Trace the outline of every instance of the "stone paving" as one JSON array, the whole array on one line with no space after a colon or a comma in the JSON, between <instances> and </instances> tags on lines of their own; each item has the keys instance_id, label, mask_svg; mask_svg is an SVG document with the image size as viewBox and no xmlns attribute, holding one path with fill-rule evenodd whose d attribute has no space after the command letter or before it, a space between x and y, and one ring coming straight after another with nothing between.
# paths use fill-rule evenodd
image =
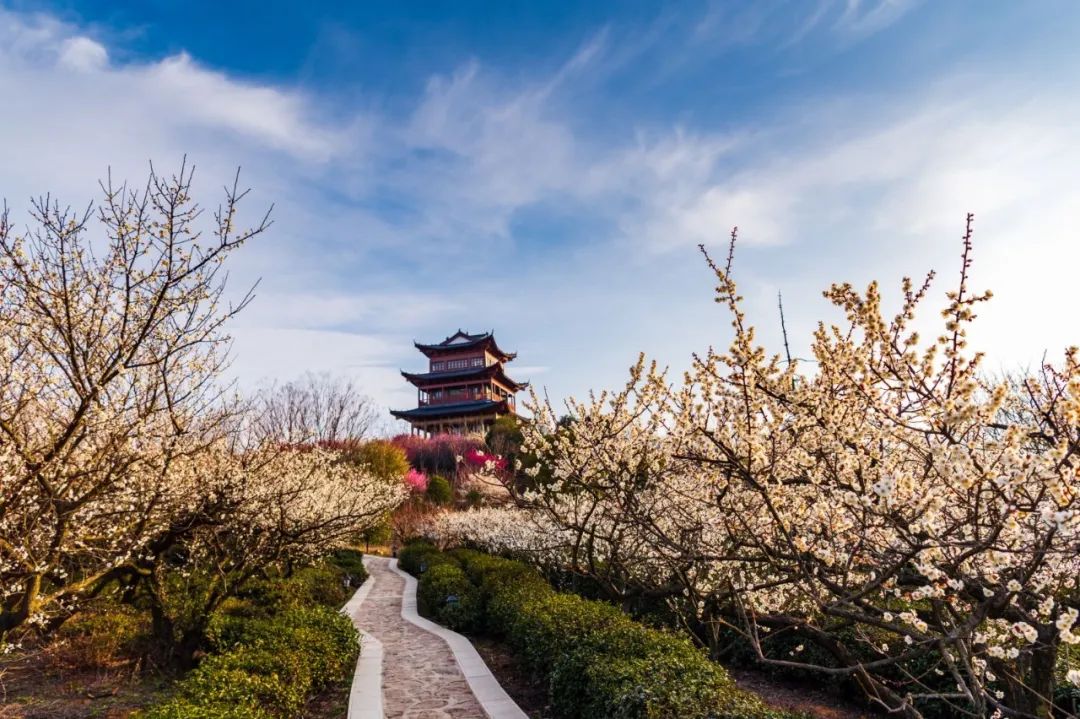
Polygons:
<instances>
[{"instance_id":1,"label":"stone paving","mask_svg":"<svg viewBox=\"0 0 1080 719\"><path fill-rule=\"evenodd\" d=\"M401 615L404 580L389 568L389 560L370 556L365 562L375 584L354 615L358 627L379 640L383 646L383 672L382 676L384 715L389 719L483 719L487 716L474 696L449 647L442 639L406 621Z\"/></svg>"}]
</instances>

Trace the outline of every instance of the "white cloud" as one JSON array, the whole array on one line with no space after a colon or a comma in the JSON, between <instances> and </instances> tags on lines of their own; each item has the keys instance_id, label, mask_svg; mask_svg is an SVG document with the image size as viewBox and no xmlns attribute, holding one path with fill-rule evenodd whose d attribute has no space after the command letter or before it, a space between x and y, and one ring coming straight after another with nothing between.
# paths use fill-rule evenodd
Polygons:
<instances>
[{"instance_id":1,"label":"white cloud","mask_svg":"<svg viewBox=\"0 0 1080 719\"><path fill-rule=\"evenodd\" d=\"M81 72L88 72L102 69L108 64L108 54L106 48L98 42L86 37L77 36L65 39L60 45L59 63L68 68Z\"/></svg>"},{"instance_id":2,"label":"white cloud","mask_svg":"<svg viewBox=\"0 0 1080 719\"><path fill-rule=\"evenodd\" d=\"M9 162L26 159L21 169L53 168L89 159L93 174L72 173L83 183L103 170L105 163L135 156L144 164L147 158L210 146L219 151L231 147L230 139L248 144L249 148L274 149L305 161L322 162L349 149L348 128L332 129L315 120L312 100L299 92L241 81L203 67L183 53L147 63L110 64L108 51L101 43L82 34L79 29L43 15L28 16L0 9L0 88L8 98L20 97L20 114L2 119L9 138L16 130L24 141L10 144L16 156L4 158ZM98 148L115 156L103 163ZM199 133L217 133L208 139Z\"/></svg>"},{"instance_id":3,"label":"white cloud","mask_svg":"<svg viewBox=\"0 0 1080 719\"><path fill-rule=\"evenodd\" d=\"M997 298L983 309L973 332L973 347L989 350L993 369L1038 362L1045 348L1053 353L1078 340L1075 324L1063 321L1061 310L1074 304L1072 273L1080 259L1076 228L1080 226L1080 182L1073 171L1080 161L1080 104L1068 97L1033 92L1025 101L1003 86L1000 95L960 93L950 84L913 97L895 98L871 121L825 112L816 128L798 127L802 140L781 150L757 152L756 160L706 192L702 201L716 220L738 225L749 238L787 243L782 252L800 260L772 270L744 250L750 300L773 348L778 347L775 323L775 284L780 284L789 303L789 331L803 343L821 316L835 317L817 295L830 281L883 279L886 296L891 296L902 273L917 277L932 267L940 273L925 314L931 328L943 293L955 285L965 212L976 213L974 286L994 288ZM692 206L680 221L690 224L698 218ZM785 136L780 128L764 137L773 141ZM753 296L757 286L770 288L761 297Z\"/></svg>"},{"instance_id":4,"label":"white cloud","mask_svg":"<svg viewBox=\"0 0 1080 719\"><path fill-rule=\"evenodd\" d=\"M234 332L233 352L235 358L229 373L237 378L242 389L250 389L269 379L293 379L308 372L327 373L351 378L383 408L407 407L415 403L415 391L403 381L398 369L404 348L412 349L409 341L402 336L269 327L247 328L242 332Z\"/></svg>"},{"instance_id":5,"label":"white cloud","mask_svg":"<svg viewBox=\"0 0 1080 719\"><path fill-rule=\"evenodd\" d=\"M309 120L309 98L273 87L244 83L201 67L184 52L149 65L130 69L125 72L136 87L144 90L143 103L156 103L162 116L171 110L179 121L212 128L216 131L231 131L271 147L289 152L301 158L323 161L342 151L347 138Z\"/></svg>"},{"instance_id":6,"label":"white cloud","mask_svg":"<svg viewBox=\"0 0 1080 719\"><path fill-rule=\"evenodd\" d=\"M567 188L580 164L574 154L579 148L569 127L549 116L550 86L544 83L505 93L492 85L473 62L446 77L432 77L412 116L402 139L405 150L436 153L430 162L421 163L428 172L412 172L398 179L407 189L425 197L425 211L454 235L469 227L491 235L506 236L510 214L516 209Z\"/></svg>"},{"instance_id":7,"label":"white cloud","mask_svg":"<svg viewBox=\"0 0 1080 719\"><path fill-rule=\"evenodd\" d=\"M409 339L475 323L524 338L520 375L544 374L556 391L616 383L640 347L668 354L660 360L678 363L689 350L724 341L708 299L710 283L693 246L720 243L737 223L744 243L737 267L752 313L775 348L775 290L783 288L793 340L803 338L827 310L818 292L831 280L889 279L935 265L946 274L953 266L963 214L978 213L976 283L999 293L975 338L1011 363L1078 339L1057 312L1069 306L1080 208L1078 104L1065 95L957 79L905 94L814 99L814 106L788 108L754 127L649 126L597 136L581 132L575 97L610 62L617 43L602 32L553 73L513 82L474 61L435 77L398 117L366 111L339 123L325 120L318 97L289 88L240 80L181 54L150 62L121 63L83 31L51 19L0 12L0 96L21 98L21 111L0 116L4 161L0 166L0 189L19 211L29 194L51 190L78 205L108 164L118 177L140 178L148 158L167 165L186 152L201 165L196 189L218 186L242 163L254 206L277 200L276 227L238 256L237 284L265 275L259 297L236 326L236 373L247 380L292 376L310 369L355 373L387 406L413 400L396 368L417 366ZM534 205L553 205L596 221L597 231L578 243L553 242L521 264L515 258L514 220ZM837 30L856 34L879 30L902 15L908 4L883 2L870 6L853 3ZM432 290L430 280L482 277ZM380 201L401 207L397 215L379 212Z\"/></svg>"},{"instance_id":8,"label":"white cloud","mask_svg":"<svg viewBox=\"0 0 1080 719\"><path fill-rule=\"evenodd\" d=\"M846 0L846 7L836 23L837 29L851 36L862 38L881 31L901 18L920 4L921 0L879 0L875 2L863 0Z\"/></svg>"},{"instance_id":9,"label":"white cloud","mask_svg":"<svg viewBox=\"0 0 1080 719\"><path fill-rule=\"evenodd\" d=\"M391 360L384 343L343 332L321 332L318 328L358 319L416 317L419 302L404 291L388 296L335 297L331 292L314 293L310 287L326 287L338 268L324 261L331 253L313 242L327 236L336 219L309 187L311 179L328 171L338 156L360 162L363 150L353 138L360 119L333 126L318 120L313 98L291 89L242 81L205 67L184 53L149 62L111 63L106 48L76 28L44 15L24 15L0 9L0 96L19 99L19 111L0 114L0 196L8 198L15 222L25 221L29 198L49 192L59 202L78 207L100 198L94 181L111 168L113 177L139 185L152 159L159 172L173 173L185 153L198 167L194 186L197 198L209 212L221 198L219 187L231 181L237 165L245 165L241 181L256 189L241 209L241 222L256 218L276 199L273 230L245 247L230 264L232 289L248 288L261 275L268 275L257 297L235 328L237 369L249 383L266 376L295 376L309 367L376 366ZM310 288L298 294L297 284Z\"/></svg>"}]
</instances>

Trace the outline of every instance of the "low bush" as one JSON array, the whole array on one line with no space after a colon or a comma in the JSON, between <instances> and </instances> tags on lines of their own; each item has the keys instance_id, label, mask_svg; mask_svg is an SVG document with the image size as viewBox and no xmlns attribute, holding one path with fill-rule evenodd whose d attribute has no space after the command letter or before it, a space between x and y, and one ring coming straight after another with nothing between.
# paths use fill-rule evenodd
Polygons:
<instances>
[{"instance_id":1,"label":"low bush","mask_svg":"<svg viewBox=\"0 0 1080 719\"><path fill-rule=\"evenodd\" d=\"M1054 717L1071 717L1080 716L1080 686L1074 685L1066 681L1058 684L1055 690L1054 701L1055 710Z\"/></svg>"},{"instance_id":2,"label":"low bush","mask_svg":"<svg viewBox=\"0 0 1080 719\"><path fill-rule=\"evenodd\" d=\"M431 545L410 545L406 550L411 564L422 559L429 569L420 575L419 590L423 603L438 620L443 618L438 609L451 593L470 608L469 623L504 640L528 669L548 678L551 707L562 719L669 719L764 719L786 715L770 709L755 696L737 688L725 670L710 660L686 637L640 625L611 604L557 592L535 571L524 563L465 550L440 555Z\"/></svg>"},{"instance_id":3,"label":"low bush","mask_svg":"<svg viewBox=\"0 0 1080 719\"><path fill-rule=\"evenodd\" d=\"M411 542L398 553L398 564L400 568L416 576L420 576L430 567L440 563L447 563L453 561L428 542Z\"/></svg>"},{"instance_id":4,"label":"low bush","mask_svg":"<svg viewBox=\"0 0 1080 719\"><path fill-rule=\"evenodd\" d=\"M671 717L759 717L771 714L757 698L736 688L724 669L706 658L687 638L651 629L631 621L611 621L603 615L593 615L590 619L598 624L571 643L572 649L555 661L551 675L551 692L554 706L561 716L584 719L590 717L636 717L652 719Z\"/></svg>"},{"instance_id":5,"label":"low bush","mask_svg":"<svg viewBox=\"0 0 1080 719\"><path fill-rule=\"evenodd\" d=\"M60 627L54 647L60 659L66 663L81 668L94 669L107 667L119 660L139 658L149 652L151 641L149 626L150 619L147 613L127 605L111 603L75 615Z\"/></svg>"},{"instance_id":6,"label":"low bush","mask_svg":"<svg viewBox=\"0 0 1080 719\"><path fill-rule=\"evenodd\" d=\"M349 679L359 650L358 635L350 620L335 608L341 604L348 573L342 564L356 570L354 555L340 553L326 563L297 571L287 578L252 582L225 604L210 622L208 640L213 653L177 685L171 697L137 715L141 719L281 719L299 716L309 696L323 687Z\"/></svg>"},{"instance_id":7,"label":"low bush","mask_svg":"<svg viewBox=\"0 0 1080 719\"><path fill-rule=\"evenodd\" d=\"M340 606L346 602L351 593L346 581L348 573L328 561L319 564L294 571L288 578L272 577L250 580L238 588L234 596L216 613L215 618L220 615L264 616L274 614L289 608L316 605Z\"/></svg>"},{"instance_id":8,"label":"low bush","mask_svg":"<svg viewBox=\"0 0 1080 719\"><path fill-rule=\"evenodd\" d=\"M349 588L357 588L368 578L368 573L363 564L363 553L355 550L342 548L334 551L328 558L329 562L344 572Z\"/></svg>"},{"instance_id":9,"label":"low bush","mask_svg":"<svg viewBox=\"0 0 1080 719\"><path fill-rule=\"evenodd\" d=\"M433 504L440 505L445 505L451 503L454 498L454 494L453 489L449 481L441 476L435 475L430 478L426 491L426 496Z\"/></svg>"},{"instance_id":10,"label":"low bush","mask_svg":"<svg viewBox=\"0 0 1080 719\"><path fill-rule=\"evenodd\" d=\"M474 631L481 627L481 604L478 588L470 582L463 570L458 566L449 562L442 562L428 569L423 575L424 580L418 588L418 600L422 609L442 624L458 631Z\"/></svg>"}]
</instances>

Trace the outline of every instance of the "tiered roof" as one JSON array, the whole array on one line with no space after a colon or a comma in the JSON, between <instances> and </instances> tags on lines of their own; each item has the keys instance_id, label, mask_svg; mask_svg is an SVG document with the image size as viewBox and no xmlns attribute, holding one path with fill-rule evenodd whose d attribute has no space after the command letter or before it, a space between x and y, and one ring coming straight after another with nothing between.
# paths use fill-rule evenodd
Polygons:
<instances>
[{"instance_id":1,"label":"tiered roof","mask_svg":"<svg viewBox=\"0 0 1080 719\"><path fill-rule=\"evenodd\" d=\"M470 334L459 329L456 333L437 344L426 344L414 342L414 346L426 356L430 357L434 354L444 354L448 352L455 352L461 350L470 350L482 346L502 361L511 361L516 357L516 353L508 353L501 350L497 345L492 331L479 334Z\"/></svg>"},{"instance_id":2,"label":"tiered roof","mask_svg":"<svg viewBox=\"0 0 1080 719\"><path fill-rule=\"evenodd\" d=\"M494 416L513 414L513 393L527 387L528 383L517 382L505 374L504 363L514 359L517 354L503 351L499 348L491 331L474 335L460 329L439 343L430 344L414 342L415 347L428 358L441 363L443 359L455 364L477 363L482 366L415 373L402 371L402 376L417 388L428 393L438 392L439 400L424 402L415 409L390 411L394 417L430 426L431 421L474 418L489 419ZM444 394L443 389L448 393L458 392L463 388L474 398L454 401L462 395ZM496 360L490 364L479 356L485 352ZM467 362L454 362L463 359Z\"/></svg>"},{"instance_id":3,"label":"tiered roof","mask_svg":"<svg viewBox=\"0 0 1080 719\"><path fill-rule=\"evenodd\" d=\"M513 412L505 400L484 400L428 405L408 410L391 410L391 414L398 419L432 419L452 416L456 417L488 414L494 412L501 414L509 414Z\"/></svg>"},{"instance_id":4,"label":"tiered roof","mask_svg":"<svg viewBox=\"0 0 1080 719\"><path fill-rule=\"evenodd\" d=\"M420 373L400 372L414 386L421 387L439 385L452 380L489 379L494 377L507 387L516 392L524 389L529 386L527 382L519 383L507 376L501 363L486 366L454 370Z\"/></svg>"}]
</instances>

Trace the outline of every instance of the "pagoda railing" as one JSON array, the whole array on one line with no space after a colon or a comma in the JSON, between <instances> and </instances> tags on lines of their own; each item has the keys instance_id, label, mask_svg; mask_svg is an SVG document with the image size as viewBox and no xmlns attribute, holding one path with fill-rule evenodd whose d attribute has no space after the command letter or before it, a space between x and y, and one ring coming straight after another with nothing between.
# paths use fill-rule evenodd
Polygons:
<instances>
[{"instance_id":1,"label":"pagoda railing","mask_svg":"<svg viewBox=\"0 0 1080 719\"><path fill-rule=\"evenodd\" d=\"M447 404L485 399L498 399L488 387L481 391L456 393L452 394L444 393L443 397L433 398L421 394L418 398L418 403L420 407L435 405ZM510 395L505 398L512 406L515 402L513 395Z\"/></svg>"}]
</instances>

